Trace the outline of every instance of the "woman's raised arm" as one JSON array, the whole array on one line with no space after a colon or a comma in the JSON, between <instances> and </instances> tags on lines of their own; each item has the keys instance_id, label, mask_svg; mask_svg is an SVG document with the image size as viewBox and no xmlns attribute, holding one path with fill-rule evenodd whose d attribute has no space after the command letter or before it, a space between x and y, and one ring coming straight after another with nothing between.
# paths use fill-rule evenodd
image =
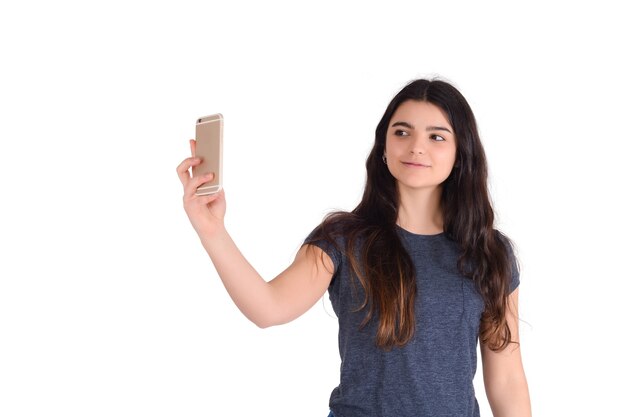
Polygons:
<instances>
[{"instance_id":1,"label":"woman's raised arm","mask_svg":"<svg viewBox=\"0 0 626 417\"><path fill-rule=\"evenodd\" d=\"M209 196L196 196L195 191L199 185L212 179L212 174L191 178L189 171L191 167L200 163L199 159L192 157L184 160L176 169L184 188L183 205L192 225L198 234L203 245L214 265L227 291L237 306L245 316L261 328L286 323L298 317L311 308L323 295L330 283L333 273L332 259L318 247L306 244L301 247L291 265L269 282L265 281L245 258L228 233L224 225L224 218L226 206L224 190ZM195 149L195 140L190 142L193 156Z\"/></svg>"}]
</instances>

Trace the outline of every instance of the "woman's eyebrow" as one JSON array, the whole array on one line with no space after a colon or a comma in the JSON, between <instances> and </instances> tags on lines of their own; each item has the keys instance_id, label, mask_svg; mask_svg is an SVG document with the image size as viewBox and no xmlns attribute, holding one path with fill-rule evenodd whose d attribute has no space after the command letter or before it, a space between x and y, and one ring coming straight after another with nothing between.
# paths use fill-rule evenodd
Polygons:
<instances>
[{"instance_id":1,"label":"woman's eyebrow","mask_svg":"<svg viewBox=\"0 0 626 417\"><path fill-rule=\"evenodd\" d=\"M396 122L390 127L400 126L403 126L412 129L414 129L414 126L406 122L400 121Z\"/></svg>"},{"instance_id":2,"label":"woman's eyebrow","mask_svg":"<svg viewBox=\"0 0 626 417\"><path fill-rule=\"evenodd\" d=\"M426 131L441 130L449 132L451 135L452 133L448 128L441 126L428 126L427 128L426 126Z\"/></svg>"},{"instance_id":3,"label":"woman's eyebrow","mask_svg":"<svg viewBox=\"0 0 626 417\"><path fill-rule=\"evenodd\" d=\"M426 131L441 130L446 131L452 134L452 133L448 128L441 126L428 126L427 128L426 126ZM399 126L403 126L408 128L411 129L415 129L414 126L409 123L403 121L399 121L394 123L391 127Z\"/></svg>"}]
</instances>

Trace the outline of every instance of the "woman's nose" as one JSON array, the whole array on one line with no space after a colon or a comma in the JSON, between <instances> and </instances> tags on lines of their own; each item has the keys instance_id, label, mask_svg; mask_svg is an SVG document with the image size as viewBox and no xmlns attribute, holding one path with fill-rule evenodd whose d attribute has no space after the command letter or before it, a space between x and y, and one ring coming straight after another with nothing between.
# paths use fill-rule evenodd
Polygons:
<instances>
[{"instance_id":1,"label":"woman's nose","mask_svg":"<svg viewBox=\"0 0 626 417\"><path fill-rule=\"evenodd\" d=\"M422 135L414 135L414 137L410 145L410 151L412 154L415 153L423 154L425 152L426 148L427 138L422 137Z\"/></svg>"}]
</instances>

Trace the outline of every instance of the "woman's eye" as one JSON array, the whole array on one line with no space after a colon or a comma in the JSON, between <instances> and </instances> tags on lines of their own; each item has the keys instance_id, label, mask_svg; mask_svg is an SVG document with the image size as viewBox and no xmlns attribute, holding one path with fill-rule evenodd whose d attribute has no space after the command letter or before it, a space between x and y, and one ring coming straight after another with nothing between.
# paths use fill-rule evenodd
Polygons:
<instances>
[{"instance_id":1,"label":"woman's eye","mask_svg":"<svg viewBox=\"0 0 626 417\"><path fill-rule=\"evenodd\" d=\"M406 136L401 134L403 133L408 133L402 130L396 130L395 133L396 136Z\"/></svg>"},{"instance_id":2,"label":"woman's eye","mask_svg":"<svg viewBox=\"0 0 626 417\"><path fill-rule=\"evenodd\" d=\"M437 135L432 135L431 138L434 138L437 140L435 141L445 141L445 138L441 137L443 136ZM440 140L437 139L436 138L439 138Z\"/></svg>"}]
</instances>

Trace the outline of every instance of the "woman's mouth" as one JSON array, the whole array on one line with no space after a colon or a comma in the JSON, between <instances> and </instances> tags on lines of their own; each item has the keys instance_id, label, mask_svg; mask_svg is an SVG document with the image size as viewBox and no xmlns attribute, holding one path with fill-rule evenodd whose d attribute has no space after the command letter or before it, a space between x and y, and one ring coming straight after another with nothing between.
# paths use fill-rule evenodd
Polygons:
<instances>
[{"instance_id":1,"label":"woman's mouth","mask_svg":"<svg viewBox=\"0 0 626 417\"><path fill-rule=\"evenodd\" d=\"M401 162L405 165L410 167L421 168L427 168L431 166L429 166L417 163L405 162Z\"/></svg>"}]
</instances>

